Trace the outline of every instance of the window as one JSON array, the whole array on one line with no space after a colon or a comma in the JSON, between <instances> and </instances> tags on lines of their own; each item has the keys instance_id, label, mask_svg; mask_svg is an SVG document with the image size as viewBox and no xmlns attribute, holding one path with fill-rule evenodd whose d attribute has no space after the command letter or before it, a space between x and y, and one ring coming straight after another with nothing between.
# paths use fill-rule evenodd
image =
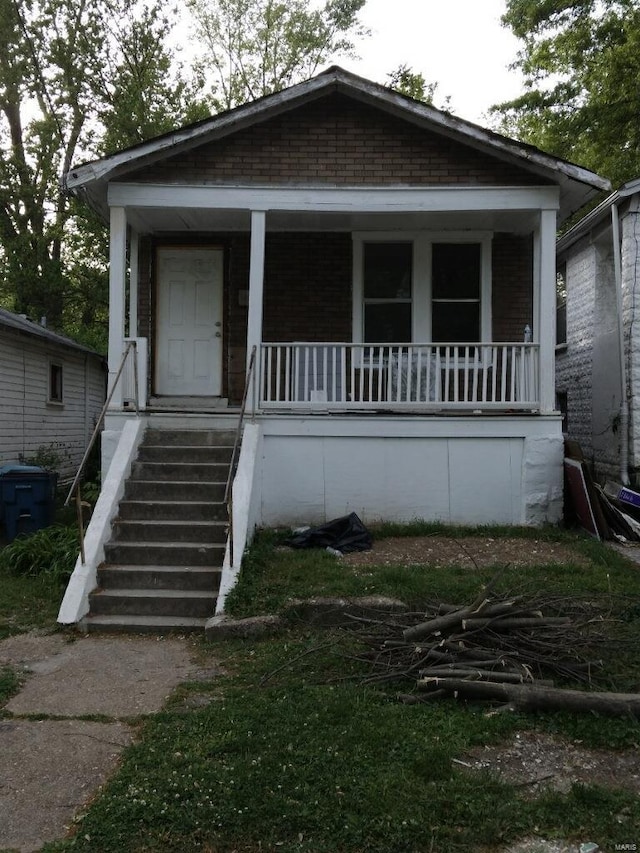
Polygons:
<instances>
[{"instance_id":1,"label":"window","mask_svg":"<svg viewBox=\"0 0 640 853\"><path fill-rule=\"evenodd\" d=\"M481 338L481 245L476 243L434 243L432 247L432 341L437 342L478 342Z\"/></svg>"},{"instance_id":2,"label":"window","mask_svg":"<svg viewBox=\"0 0 640 853\"><path fill-rule=\"evenodd\" d=\"M51 403L63 403L63 371L62 364L51 362L49 364L49 386L48 401Z\"/></svg>"},{"instance_id":3,"label":"window","mask_svg":"<svg viewBox=\"0 0 640 853\"><path fill-rule=\"evenodd\" d=\"M491 232L354 232L353 275L353 341L357 343L465 343L490 342L492 333L491 290Z\"/></svg>"},{"instance_id":4,"label":"window","mask_svg":"<svg viewBox=\"0 0 640 853\"><path fill-rule=\"evenodd\" d=\"M412 306L413 246L412 242L366 242L363 248L364 341L372 343L395 343L410 342L412 337Z\"/></svg>"}]
</instances>

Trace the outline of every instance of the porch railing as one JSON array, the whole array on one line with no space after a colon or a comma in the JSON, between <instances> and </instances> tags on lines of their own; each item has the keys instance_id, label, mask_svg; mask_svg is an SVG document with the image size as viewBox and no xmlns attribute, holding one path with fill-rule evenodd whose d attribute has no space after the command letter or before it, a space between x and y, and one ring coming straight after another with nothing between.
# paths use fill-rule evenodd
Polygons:
<instances>
[{"instance_id":1,"label":"porch railing","mask_svg":"<svg viewBox=\"0 0 640 853\"><path fill-rule=\"evenodd\" d=\"M82 501L81 489L82 477L88 459L102 426L106 413L117 388L128 369L133 377L133 403L136 414L139 418L138 379L138 356L136 339L127 341L118 369L112 383L109 393L98 418L86 449L65 501L64 505L68 506L75 493L76 508L81 562L85 565L84 530L83 508L90 506Z\"/></svg>"},{"instance_id":2,"label":"porch railing","mask_svg":"<svg viewBox=\"0 0 640 853\"><path fill-rule=\"evenodd\" d=\"M382 409L392 411L415 410L535 410L539 408L539 351L537 343L494 343L368 344L297 342L295 343L262 343L259 369L260 405L263 409L297 409L331 411Z\"/></svg>"}]
</instances>

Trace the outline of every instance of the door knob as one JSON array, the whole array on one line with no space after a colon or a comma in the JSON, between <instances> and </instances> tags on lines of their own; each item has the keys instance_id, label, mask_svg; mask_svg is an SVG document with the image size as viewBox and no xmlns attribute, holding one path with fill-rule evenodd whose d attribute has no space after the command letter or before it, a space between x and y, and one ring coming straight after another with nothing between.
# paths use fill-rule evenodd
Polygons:
<instances>
[{"instance_id":1,"label":"door knob","mask_svg":"<svg viewBox=\"0 0 640 853\"><path fill-rule=\"evenodd\" d=\"M215 335L218 339L219 338L222 336L221 333L222 332L216 332Z\"/></svg>"}]
</instances>

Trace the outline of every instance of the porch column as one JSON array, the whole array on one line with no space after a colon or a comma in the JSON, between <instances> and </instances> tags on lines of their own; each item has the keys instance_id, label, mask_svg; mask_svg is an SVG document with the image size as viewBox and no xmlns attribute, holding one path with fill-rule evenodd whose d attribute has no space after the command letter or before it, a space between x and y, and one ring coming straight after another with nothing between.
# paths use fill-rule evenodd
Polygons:
<instances>
[{"instance_id":1,"label":"porch column","mask_svg":"<svg viewBox=\"0 0 640 853\"><path fill-rule=\"evenodd\" d=\"M539 344L540 409L542 414L555 412L555 354L556 332L556 268L555 253L557 218L555 210L541 210L540 215L540 223L535 248L535 266L537 270L537 287L534 287L534 299L537 294L537 304L534 309L537 320L537 332L534 337Z\"/></svg>"},{"instance_id":2,"label":"porch column","mask_svg":"<svg viewBox=\"0 0 640 853\"><path fill-rule=\"evenodd\" d=\"M130 269L129 282L129 299L128 312L129 316L128 335L131 339L138 336L138 273L139 251L139 237L136 231L130 230L130 245L129 249L130 253L129 264Z\"/></svg>"},{"instance_id":3,"label":"porch column","mask_svg":"<svg viewBox=\"0 0 640 853\"><path fill-rule=\"evenodd\" d=\"M110 212L109 286L109 344L108 351L109 391L111 391L121 360L124 349L125 323L126 246L127 242L127 231L126 212L123 207L111 207ZM122 378L116 388L110 403L110 409L122 409Z\"/></svg>"},{"instance_id":4,"label":"porch column","mask_svg":"<svg viewBox=\"0 0 640 853\"><path fill-rule=\"evenodd\" d=\"M256 347L256 362L254 370L258 369L263 329L263 292L266 223L266 212L261 210L252 210L251 215L251 229L248 314L246 364L246 369L248 369L251 353L254 346ZM252 389L249 389L250 393L249 400L253 402L253 406L257 406L258 400L252 400Z\"/></svg>"}]
</instances>

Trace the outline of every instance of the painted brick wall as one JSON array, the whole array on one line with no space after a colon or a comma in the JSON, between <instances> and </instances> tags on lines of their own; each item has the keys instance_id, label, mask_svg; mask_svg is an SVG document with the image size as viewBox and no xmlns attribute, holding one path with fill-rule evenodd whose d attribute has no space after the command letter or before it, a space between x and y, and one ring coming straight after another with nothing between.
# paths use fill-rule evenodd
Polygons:
<instances>
[{"instance_id":1,"label":"painted brick wall","mask_svg":"<svg viewBox=\"0 0 640 853\"><path fill-rule=\"evenodd\" d=\"M126 181L241 184L298 183L353 185L364 184L463 185L538 185L542 180L518 168L434 133L426 132L412 124L342 95L332 94L236 133L226 139L209 143L127 176Z\"/></svg>"},{"instance_id":2,"label":"painted brick wall","mask_svg":"<svg viewBox=\"0 0 640 853\"><path fill-rule=\"evenodd\" d=\"M623 311L625 334L625 347L628 370L627 381L630 405L630 465L633 482L636 487L640 489L640 213L631 211L626 213L622 222L622 277Z\"/></svg>"},{"instance_id":3,"label":"painted brick wall","mask_svg":"<svg viewBox=\"0 0 640 853\"><path fill-rule=\"evenodd\" d=\"M556 353L556 391L567 394L568 413L567 420L568 435L579 442L586 459L593 460L592 429L592 404L591 399L592 385L593 336L597 261L595 248L589 244L577 246L568 257L566 262L567 310L567 336L566 349Z\"/></svg>"}]
</instances>

